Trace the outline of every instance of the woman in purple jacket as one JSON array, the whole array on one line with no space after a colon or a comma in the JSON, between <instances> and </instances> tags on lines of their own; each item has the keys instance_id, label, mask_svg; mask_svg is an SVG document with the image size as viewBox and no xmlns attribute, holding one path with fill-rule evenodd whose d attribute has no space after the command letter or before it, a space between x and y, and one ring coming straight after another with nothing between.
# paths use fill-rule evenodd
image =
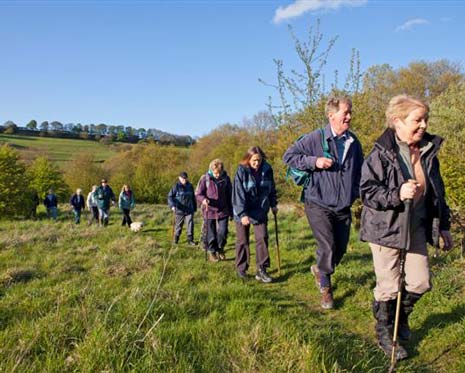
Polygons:
<instances>
[{"instance_id":1,"label":"woman in purple jacket","mask_svg":"<svg viewBox=\"0 0 465 373\"><path fill-rule=\"evenodd\" d=\"M232 186L230 178L224 170L223 162L219 159L215 159L210 163L208 172L200 178L195 194L198 202L201 206L204 222L205 233L204 237L206 248L209 253L209 261L214 262L226 259L224 249L226 243L228 231L228 218L232 216L232 205L231 201L232 191Z\"/></svg>"}]
</instances>

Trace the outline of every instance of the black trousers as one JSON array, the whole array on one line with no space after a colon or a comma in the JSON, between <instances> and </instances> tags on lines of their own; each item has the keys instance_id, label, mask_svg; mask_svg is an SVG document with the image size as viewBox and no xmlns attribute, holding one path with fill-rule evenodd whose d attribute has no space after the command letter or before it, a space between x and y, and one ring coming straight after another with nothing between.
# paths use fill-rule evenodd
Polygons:
<instances>
[{"instance_id":1,"label":"black trousers","mask_svg":"<svg viewBox=\"0 0 465 373\"><path fill-rule=\"evenodd\" d=\"M336 212L329 210L311 202L305 201L305 210L308 221L318 246L316 253L317 259L317 266L320 272L324 275L330 275L334 273L336 267L340 262L346 250L350 234L351 216L351 212L349 208Z\"/></svg>"},{"instance_id":2,"label":"black trousers","mask_svg":"<svg viewBox=\"0 0 465 373\"><path fill-rule=\"evenodd\" d=\"M268 236L267 223L244 226L240 222L236 222L236 243L235 247L236 251L236 259L235 261L237 272L245 272L248 270L250 261L250 241L249 237L250 231L250 227L252 226L254 230L256 245L256 263L257 269L261 268L265 269L270 266L270 260L268 248Z\"/></svg>"},{"instance_id":3,"label":"black trousers","mask_svg":"<svg viewBox=\"0 0 465 373\"><path fill-rule=\"evenodd\" d=\"M185 221L187 225L187 236L189 241L192 241L194 238L194 229L193 214L194 213L186 215L182 214L176 214L175 217L175 237L176 241L180 237L184 223Z\"/></svg>"},{"instance_id":4,"label":"black trousers","mask_svg":"<svg viewBox=\"0 0 465 373\"><path fill-rule=\"evenodd\" d=\"M123 213L122 226L128 225L129 228L132 222L130 215L130 209L122 209Z\"/></svg>"},{"instance_id":5,"label":"black trousers","mask_svg":"<svg viewBox=\"0 0 465 373\"><path fill-rule=\"evenodd\" d=\"M206 219L204 222L204 229L203 236L206 242L204 242L207 247L207 250L211 252L216 252L223 253L226 244L228 232L228 217L220 219Z\"/></svg>"}]
</instances>

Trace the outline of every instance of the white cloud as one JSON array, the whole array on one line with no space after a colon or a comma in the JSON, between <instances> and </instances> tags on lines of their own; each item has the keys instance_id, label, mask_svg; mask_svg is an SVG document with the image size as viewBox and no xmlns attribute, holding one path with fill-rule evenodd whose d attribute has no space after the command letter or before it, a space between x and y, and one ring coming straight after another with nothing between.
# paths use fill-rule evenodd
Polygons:
<instances>
[{"instance_id":1,"label":"white cloud","mask_svg":"<svg viewBox=\"0 0 465 373\"><path fill-rule=\"evenodd\" d=\"M413 18L415 19L410 19L408 20L403 24L397 27L396 26L396 31L404 31L409 30L415 27L415 26L428 24L431 23L427 20L422 18Z\"/></svg>"},{"instance_id":2,"label":"white cloud","mask_svg":"<svg viewBox=\"0 0 465 373\"><path fill-rule=\"evenodd\" d=\"M336 9L345 6L361 6L367 3L367 0L295 0L293 3L285 7L280 7L275 11L275 15L273 19L273 23L278 23L284 20L296 17L308 12L319 11L317 10Z\"/></svg>"}]
</instances>

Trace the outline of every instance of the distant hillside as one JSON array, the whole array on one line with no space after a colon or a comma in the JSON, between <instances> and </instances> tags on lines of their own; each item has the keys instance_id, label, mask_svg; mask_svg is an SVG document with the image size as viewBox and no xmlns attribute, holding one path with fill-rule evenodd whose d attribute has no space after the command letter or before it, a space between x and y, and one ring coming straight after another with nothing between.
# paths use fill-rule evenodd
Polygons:
<instances>
[{"instance_id":1,"label":"distant hillside","mask_svg":"<svg viewBox=\"0 0 465 373\"><path fill-rule=\"evenodd\" d=\"M88 140L65 139L61 138L38 137L15 135L10 135L0 134L0 145L6 143L10 144L21 153L24 160L29 161L40 155L47 155L50 160L55 162L63 167L66 162L72 160L77 154L89 152L93 154L97 161L104 161L116 152L116 147L111 145L105 145L96 141ZM129 145L120 145L123 146L131 146Z\"/></svg>"}]
</instances>

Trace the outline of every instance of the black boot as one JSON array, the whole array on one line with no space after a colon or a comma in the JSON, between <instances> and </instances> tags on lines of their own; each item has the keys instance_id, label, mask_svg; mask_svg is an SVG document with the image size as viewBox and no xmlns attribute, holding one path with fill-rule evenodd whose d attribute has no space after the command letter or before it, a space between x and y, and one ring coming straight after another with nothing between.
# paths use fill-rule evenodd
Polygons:
<instances>
[{"instance_id":1,"label":"black boot","mask_svg":"<svg viewBox=\"0 0 465 373\"><path fill-rule=\"evenodd\" d=\"M393 335L396 301L397 300L392 300L384 302L373 301L373 313L377 322L375 328L377 338L379 346L389 358L391 357L393 344L392 335ZM397 344L396 351L396 360L401 360L407 358L408 354L401 344Z\"/></svg>"},{"instance_id":2,"label":"black boot","mask_svg":"<svg viewBox=\"0 0 465 373\"><path fill-rule=\"evenodd\" d=\"M399 317L399 328L398 333L399 339L406 341L410 339L411 332L408 323L408 317L413 310L415 303L421 298L422 294L411 293L404 290L402 294L401 307Z\"/></svg>"}]
</instances>

